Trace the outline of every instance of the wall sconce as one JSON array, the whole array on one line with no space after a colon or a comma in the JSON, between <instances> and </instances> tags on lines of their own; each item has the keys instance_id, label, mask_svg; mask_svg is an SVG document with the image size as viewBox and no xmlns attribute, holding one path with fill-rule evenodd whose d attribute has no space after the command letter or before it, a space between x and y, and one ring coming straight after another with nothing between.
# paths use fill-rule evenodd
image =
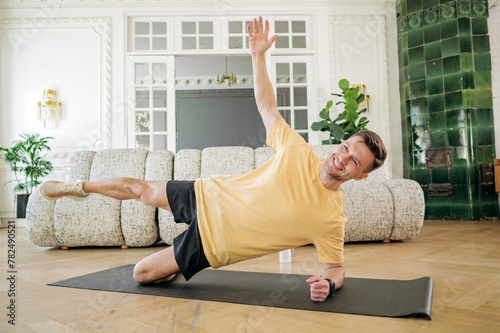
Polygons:
<instances>
[{"instance_id":1,"label":"wall sconce","mask_svg":"<svg viewBox=\"0 0 500 333\"><path fill-rule=\"evenodd\" d=\"M366 95L365 96L364 100L359 105L359 109L363 109L366 108L368 113L369 109L369 100L371 100L371 96L366 94L365 93L366 85L364 84L356 84L358 85L354 85L353 88L357 87L359 88L358 92L358 96L362 94Z\"/></svg>"},{"instance_id":2,"label":"wall sconce","mask_svg":"<svg viewBox=\"0 0 500 333\"><path fill-rule=\"evenodd\" d=\"M61 102L56 101L57 97L57 91L53 90L45 90L43 93L43 101L38 103L38 120L43 121L44 123L44 127L48 129L53 129L57 127L57 121L61 120Z\"/></svg>"}]
</instances>

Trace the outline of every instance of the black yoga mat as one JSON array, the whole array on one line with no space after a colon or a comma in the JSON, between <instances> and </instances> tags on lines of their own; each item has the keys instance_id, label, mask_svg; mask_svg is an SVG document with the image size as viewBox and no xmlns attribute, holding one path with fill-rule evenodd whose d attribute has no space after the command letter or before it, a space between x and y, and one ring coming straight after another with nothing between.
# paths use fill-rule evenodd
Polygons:
<instances>
[{"instance_id":1,"label":"black yoga mat","mask_svg":"<svg viewBox=\"0 0 500 333\"><path fill-rule=\"evenodd\" d=\"M262 273L206 269L197 274L187 283L180 273L171 282L147 285L139 285L134 281L132 276L134 265L127 265L48 284L56 286L139 294L222 302L295 309L390 317L417 317L431 319L431 312L433 285L432 278L426 277L408 281L358 278L346 278L342 287L335 292L334 296L322 303L310 301L310 285L304 281L310 276L302 275Z\"/></svg>"}]
</instances>

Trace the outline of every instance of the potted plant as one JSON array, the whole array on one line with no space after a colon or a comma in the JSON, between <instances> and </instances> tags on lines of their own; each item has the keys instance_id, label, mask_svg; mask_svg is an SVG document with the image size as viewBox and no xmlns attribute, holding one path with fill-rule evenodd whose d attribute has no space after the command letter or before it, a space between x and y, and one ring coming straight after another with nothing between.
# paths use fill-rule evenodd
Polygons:
<instances>
[{"instance_id":1,"label":"potted plant","mask_svg":"<svg viewBox=\"0 0 500 333\"><path fill-rule=\"evenodd\" d=\"M365 129L369 121L366 116L360 117L361 114L367 111L367 107L358 111L359 105L365 98L365 94L359 94L359 87L350 87L348 80L342 78L339 82L339 86L342 91L342 94L332 93L331 95L341 97L345 100L338 101L335 105L344 104L344 111L339 114L334 120L330 111L333 104L332 100L328 101L325 107L320 112L321 121L315 122L312 124L311 129L315 131L320 131L329 132L329 139L321 141L324 144L338 144L347 139L354 134Z\"/></svg>"},{"instance_id":2,"label":"potted plant","mask_svg":"<svg viewBox=\"0 0 500 333\"><path fill-rule=\"evenodd\" d=\"M14 193L17 193L17 218L25 218L26 214L26 207L29 196L37 186L41 184L44 177L50 173L53 169L52 163L46 159L46 153L51 148L46 144L53 137L42 137L38 134L25 133L20 135L22 139L13 141L11 149L0 147L0 151L4 152L5 161L9 166L11 170L15 175L15 179L6 182L3 185L13 182L17 183L14 187Z\"/></svg>"}]
</instances>

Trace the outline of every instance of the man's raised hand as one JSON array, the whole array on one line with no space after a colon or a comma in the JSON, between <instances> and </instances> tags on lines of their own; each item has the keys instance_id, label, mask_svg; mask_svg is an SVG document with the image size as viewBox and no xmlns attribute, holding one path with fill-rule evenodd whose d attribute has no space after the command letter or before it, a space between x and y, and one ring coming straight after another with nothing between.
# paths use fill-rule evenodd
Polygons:
<instances>
[{"instance_id":1,"label":"man's raised hand","mask_svg":"<svg viewBox=\"0 0 500 333\"><path fill-rule=\"evenodd\" d=\"M278 36L279 35L275 35L268 39L269 29L269 23L267 19L265 22L265 28L261 15L258 20L254 18L253 23L253 34L250 25L247 25L247 28L249 36L250 50L252 55L256 55L263 54L270 48Z\"/></svg>"}]
</instances>

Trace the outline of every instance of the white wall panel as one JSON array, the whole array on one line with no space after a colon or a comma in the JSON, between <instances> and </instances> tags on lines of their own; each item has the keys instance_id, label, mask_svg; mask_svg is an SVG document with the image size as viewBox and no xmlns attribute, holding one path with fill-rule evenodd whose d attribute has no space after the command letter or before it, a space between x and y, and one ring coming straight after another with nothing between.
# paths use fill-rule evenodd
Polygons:
<instances>
[{"instance_id":1,"label":"white wall panel","mask_svg":"<svg viewBox=\"0 0 500 333\"><path fill-rule=\"evenodd\" d=\"M329 18L330 38L329 42L330 62L330 75L332 92L341 93L338 83L340 79L345 78L349 81L351 85L360 84L366 84L365 93L371 96L369 111L366 115L370 121L367 128L374 131L380 135L386 146L389 153L393 150L391 146L388 76L387 42L386 33L386 15L334 15ZM343 105L338 105L337 114L343 110ZM389 154L387 164L391 165L391 155ZM386 172L390 172L390 167Z\"/></svg>"}]
</instances>

